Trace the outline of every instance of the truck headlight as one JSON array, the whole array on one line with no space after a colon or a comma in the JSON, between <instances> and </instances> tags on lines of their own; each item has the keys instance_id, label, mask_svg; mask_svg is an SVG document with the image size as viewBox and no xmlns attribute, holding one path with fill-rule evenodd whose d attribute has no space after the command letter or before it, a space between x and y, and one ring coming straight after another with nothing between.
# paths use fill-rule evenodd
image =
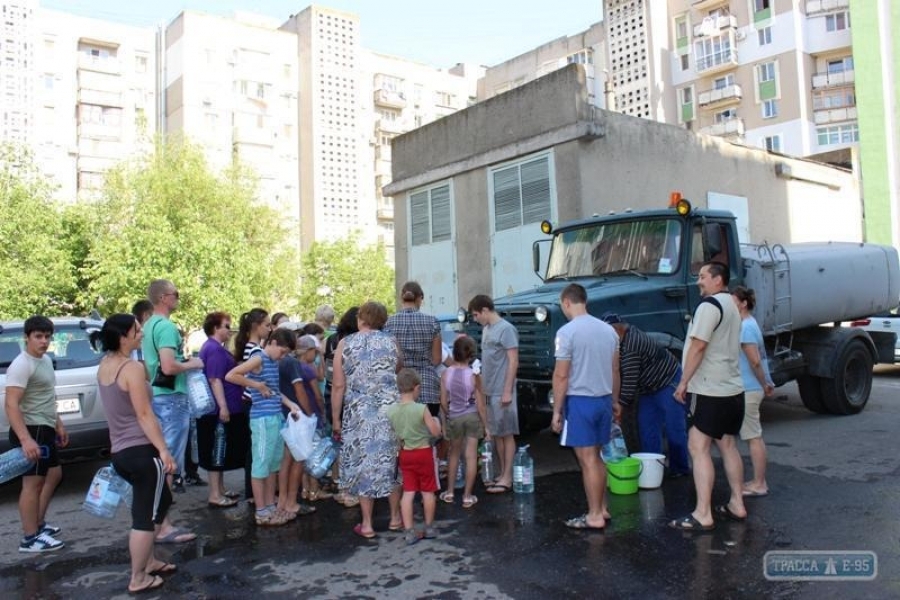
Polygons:
<instances>
[{"instance_id":1,"label":"truck headlight","mask_svg":"<svg viewBox=\"0 0 900 600\"><path fill-rule=\"evenodd\" d=\"M534 314L535 318L538 322L545 322L548 316L548 309L544 306L538 306L535 310Z\"/></svg>"},{"instance_id":2,"label":"truck headlight","mask_svg":"<svg viewBox=\"0 0 900 600\"><path fill-rule=\"evenodd\" d=\"M458 322L462 323L466 323L467 314L466 310L463 308L459 308L457 314L457 318Z\"/></svg>"},{"instance_id":3,"label":"truck headlight","mask_svg":"<svg viewBox=\"0 0 900 600\"><path fill-rule=\"evenodd\" d=\"M550 390L547 395L548 402L551 407L554 406L554 395L552 390Z\"/></svg>"}]
</instances>

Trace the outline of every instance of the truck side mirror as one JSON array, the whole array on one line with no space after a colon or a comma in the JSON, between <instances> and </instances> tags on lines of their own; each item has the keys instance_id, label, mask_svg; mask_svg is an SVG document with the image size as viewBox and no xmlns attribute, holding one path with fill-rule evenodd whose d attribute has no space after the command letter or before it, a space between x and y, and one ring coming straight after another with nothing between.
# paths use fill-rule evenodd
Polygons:
<instances>
[{"instance_id":1,"label":"truck side mirror","mask_svg":"<svg viewBox=\"0 0 900 600\"><path fill-rule=\"evenodd\" d=\"M715 223L707 223L703 225L703 233L704 255L705 259L709 260L716 256L720 255L723 251L721 233L719 224Z\"/></svg>"},{"instance_id":2,"label":"truck side mirror","mask_svg":"<svg viewBox=\"0 0 900 600\"><path fill-rule=\"evenodd\" d=\"M543 281L544 280L543 276L540 272L540 248L539 241L534 241L532 247L533 272Z\"/></svg>"}]
</instances>

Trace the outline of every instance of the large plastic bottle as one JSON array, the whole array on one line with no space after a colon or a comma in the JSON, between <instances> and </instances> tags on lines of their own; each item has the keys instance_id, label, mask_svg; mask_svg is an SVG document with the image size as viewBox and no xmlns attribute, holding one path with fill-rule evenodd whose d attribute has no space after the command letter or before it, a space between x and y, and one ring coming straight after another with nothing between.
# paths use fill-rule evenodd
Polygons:
<instances>
[{"instance_id":1,"label":"large plastic bottle","mask_svg":"<svg viewBox=\"0 0 900 600\"><path fill-rule=\"evenodd\" d=\"M312 454L306 459L306 472L317 479L324 476L329 470L337 457L338 452L338 448L331 437L319 437L315 445Z\"/></svg>"},{"instance_id":2,"label":"large plastic bottle","mask_svg":"<svg viewBox=\"0 0 900 600\"><path fill-rule=\"evenodd\" d=\"M616 463L628 457L628 451L625 442L624 436L621 428L618 424L613 423L611 429L610 439L608 443L602 446L601 451L601 457L605 463Z\"/></svg>"},{"instance_id":3,"label":"large plastic bottle","mask_svg":"<svg viewBox=\"0 0 900 600\"><path fill-rule=\"evenodd\" d=\"M34 467L34 462L29 460L25 455L21 447L11 449L0 456L0 484L7 482L22 475ZM45 458L49 456L49 448L46 446L40 446L41 456Z\"/></svg>"},{"instance_id":4,"label":"large plastic bottle","mask_svg":"<svg viewBox=\"0 0 900 600\"><path fill-rule=\"evenodd\" d=\"M465 488L465 476L466 470L465 457L460 455L454 487L457 489Z\"/></svg>"},{"instance_id":5,"label":"large plastic bottle","mask_svg":"<svg viewBox=\"0 0 900 600\"><path fill-rule=\"evenodd\" d=\"M202 370L198 369L188 370L186 374L187 396L192 418L198 418L211 412L215 409L215 401L207 379Z\"/></svg>"},{"instance_id":6,"label":"large plastic bottle","mask_svg":"<svg viewBox=\"0 0 900 600\"><path fill-rule=\"evenodd\" d=\"M533 461L527 451L530 445L526 445L519 448L514 458L513 471L513 488L515 493L530 494L534 492L534 480Z\"/></svg>"},{"instance_id":7,"label":"large plastic bottle","mask_svg":"<svg viewBox=\"0 0 900 600\"><path fill-rule=\"evenodd\" d=\"M225 425L221 422L219 422L216 427L214 435L214 441L212 461L213 466L218 467L223 467L225 463L226 447L226 434Z\"/></svg>"},{"instance_id":8,"label":"large plastic bottle","mask_svg":"<svg viewBox=\"0 0 900 600\"><path fill-rule=\"evenodd\" d=\"M85 511L95 516L110 519L114 518L121 498L117 479L121 479L111 466L107 466L100 469L94 477L91 483L83 505Z\"/></svg>"},{"instance_id":9,"label":"large plastic bottle","mask_svg":"<svg viewBox=\"0 0 900 600\"><path fill-rule=\"evenodd\" d=\"M493 442L490 440L486 440L483 444L481 455L482 479L485 483L493 483L496 476L494 472L493 451Z\"/></svg>"}]
</instances>

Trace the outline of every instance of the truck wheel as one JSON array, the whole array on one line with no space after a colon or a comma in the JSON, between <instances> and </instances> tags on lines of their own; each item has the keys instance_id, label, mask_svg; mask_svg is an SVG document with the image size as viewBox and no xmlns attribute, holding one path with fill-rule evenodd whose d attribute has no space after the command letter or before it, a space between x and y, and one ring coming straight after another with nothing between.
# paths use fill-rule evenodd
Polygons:
<instances>
[{"instance_id":1,"label":"truck wheel","mask_svg":"<svg viewBox=\"0 0 900 600\"><path fill-rule=\"evenodd\" d=\"M820 414L824 414L828 412L825 405L822 392L821 378L810 375L803 375L797 378L798 387L802 402L806 408L812 412Z\"/></svg>"},{"instance_id":2,"label":"truck wheel","mask_svg":"<svg viewBox=\"0 0 900 600\"><path fill-rule=\"evenodd\" d=\"M852 340L844 346L838 360L834 378L822 378L820 383L825 406L830 413L838 415L858 414L865 407L870 395L872 384L873 357L864 343L858 340Z\"/></svg>"}]
</instances>

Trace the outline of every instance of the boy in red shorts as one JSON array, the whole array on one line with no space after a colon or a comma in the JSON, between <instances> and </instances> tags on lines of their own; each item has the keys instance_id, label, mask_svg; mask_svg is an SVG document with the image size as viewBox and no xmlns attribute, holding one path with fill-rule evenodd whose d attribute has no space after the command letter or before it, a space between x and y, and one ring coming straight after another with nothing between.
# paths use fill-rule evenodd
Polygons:
<instances>
[{"instance_id":1,"label":"boy in red shorts","mask_svg":"<svg viewBox=\"0 0 900 600\"><path fill-rule=\"evenodd\" d=\"M403 495L401 501L401 515L405 532L405 540L408 545L416 544L421 537L432 538L436 536L433 524L436 506L435 492L439 490L436 455L430 437L440 435L441 431L440 423L433 417L425 404L415 403L419 395L421 379L413 369L404 368L397 374L397 382L400 395L400 403L389 407L387 413L396 434L401 443L399 458L399 465L403 480ZM415 531L413 519L413 500L417 492L421 493L423 502L425 526L422 535Z\"/></svg>"}]
</instances>

